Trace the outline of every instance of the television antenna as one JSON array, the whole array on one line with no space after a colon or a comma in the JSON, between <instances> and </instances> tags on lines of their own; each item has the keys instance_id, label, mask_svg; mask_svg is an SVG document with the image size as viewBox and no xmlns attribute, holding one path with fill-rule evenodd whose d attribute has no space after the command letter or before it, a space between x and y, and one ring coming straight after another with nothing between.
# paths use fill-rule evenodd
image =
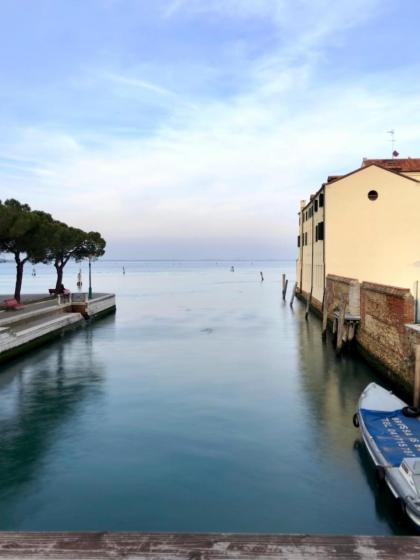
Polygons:
<instances>
[{"instance_id":1,"label":"television antenna","mask_svg":"<svg viewBox=\"0 0 420 560\"><path fill-rule=\"evenodd\" d=\"M395 131L396 130L392 129L386 132L389 134L390 134L391 138L391 155L393 159L399 155L397 151L395 149Z\"/></svg>"}]
</instances>

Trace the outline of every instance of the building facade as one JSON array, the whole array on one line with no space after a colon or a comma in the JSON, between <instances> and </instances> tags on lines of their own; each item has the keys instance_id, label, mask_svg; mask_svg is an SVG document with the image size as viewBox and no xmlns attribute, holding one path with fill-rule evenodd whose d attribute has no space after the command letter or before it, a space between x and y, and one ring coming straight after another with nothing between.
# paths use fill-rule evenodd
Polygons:
<instances>
[{"instance_id":1,"label":"building facade","mask_svg":"<svg viewBox=\"0 0 420 560\"><path fill-rule=\"evenodd\" d=\"M383 160L364 160L360 168L346 175L330 177L308 201L301 201L299 216L298 253L296 272L297 290L306 298L310 297L313 305L321 310L326 276L330 274L409 289L416 298L420 276L420 158Z\"/></svg>"}]
</instances>

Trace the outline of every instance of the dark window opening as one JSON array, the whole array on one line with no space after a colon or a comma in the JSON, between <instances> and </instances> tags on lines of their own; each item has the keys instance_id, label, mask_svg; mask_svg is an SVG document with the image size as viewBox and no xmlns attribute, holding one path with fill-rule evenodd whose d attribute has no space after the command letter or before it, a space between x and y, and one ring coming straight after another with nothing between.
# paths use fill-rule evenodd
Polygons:
<instances>
[{"instance_id":1,"label":"dark window opening","mask_svg":"<svg viewBox=\"0 0 420 560\"><path fill-rule=\"evenodd\" d=\"M378 198L378 192L374 190L372 190L368 192L368 196L369 200L374 201Z\"/></svg>"},{"instance_id":2,"label":"dark window opening","mask_svg":"<svg viewBox=\"0 0 420 560\"><path fill-rule=\"evenodd\" d=\"M324 222L319 222L318 225L318 240L324 240Z\"/></svg>"},{"instance_id":3,"label":"dark window opening","mask_svg":"<svg viewBox=\"0 0 420 560\"><path fill-rule=\"evenodd\" d=\"M315 208L315 212L319 211L318 210L318 200L315 200L315 204L314 202Z\"/></svg>"},{"instance_id":4,"label":"dark window opening","mask_svg":"<svg viewBox=\"0 0 420 560\"><path fill-rule=\"evenodd\" d=\"M319 198L319 207L323 207L324 205L324 193L320 193Z\"/></svg>"},{"instance_id":5,"label":"dark window opening","mask_svg":"<svg viewBox=\"0 0 420 560\"><path fill-rule=\"evenodd\" d=\"M315 242L319 241L318 240L318 225L316 225L315 230Z\"/></svg>"},{"instance_id":6,"label":"dark window opening","mask_svg":"<svg viewBox=\"0 0 420 560\"><path fill-rule=\"evenodd\" d=\"M300 236L298 236L297 239L297 246L299 249L300 245Z\"/></svg>"}]
</instances>

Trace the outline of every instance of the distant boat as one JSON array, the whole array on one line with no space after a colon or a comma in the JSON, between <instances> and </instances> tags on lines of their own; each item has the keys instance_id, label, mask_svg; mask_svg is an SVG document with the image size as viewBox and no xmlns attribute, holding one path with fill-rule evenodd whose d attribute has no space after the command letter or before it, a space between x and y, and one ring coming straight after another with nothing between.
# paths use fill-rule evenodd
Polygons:
<instances>
[{"instance_id":1,"label":"distant boat","mask_svg":"<svg viewBox=\"0 0 420 560\"><path fill-rule=\"evenodd\" d=\"M409 406L391 392L372 382L365 389L361 395L358 405L358 410L353 417L353 424L360 429L364 442L375 465L378 479L385 481L394 496L399 502L404 513L420 528L420 411Z\"/></svg>"}]
</instances>

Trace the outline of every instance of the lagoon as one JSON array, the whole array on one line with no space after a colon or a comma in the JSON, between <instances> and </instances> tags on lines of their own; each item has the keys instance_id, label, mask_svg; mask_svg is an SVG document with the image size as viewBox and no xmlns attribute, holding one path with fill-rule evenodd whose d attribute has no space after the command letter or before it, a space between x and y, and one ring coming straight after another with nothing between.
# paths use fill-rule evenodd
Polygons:
<instances>
[{"instance_id":1,"label":"lagoon","mask_svg":"<svg viewBox=\"0 0 420 560\"><path fill-rule=\"evenodd\" d=\"M331 344L322 345L320 321L312 315L306 323L303 304L296 300L293 311L281 298L281 275L284 271L292 284L295 262L140 262L99 261L93 264L93 289L117 294L117 313L71 333L0 367L0 530L104 530L374 534L410 534L413 530L386 489L377 486L371 463L351 421L360 392L369 381L376 380L375 372L356 356L336 358ZM55 284L51 267L37 266L35 278L27 266L23 292L41 293ZM12 263L0 264L0 293L12 292L14 268ZM69 265L64 284L75 292L79 265ZM88 278L83 264L84 290Z\"/></svg>"}]
</instances>

